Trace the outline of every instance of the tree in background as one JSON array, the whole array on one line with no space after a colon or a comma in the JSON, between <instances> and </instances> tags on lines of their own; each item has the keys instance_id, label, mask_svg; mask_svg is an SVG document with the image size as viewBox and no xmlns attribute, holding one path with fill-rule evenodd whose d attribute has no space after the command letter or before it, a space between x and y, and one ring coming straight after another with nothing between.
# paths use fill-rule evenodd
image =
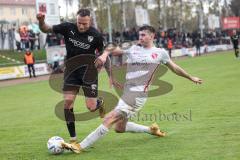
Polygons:
<instances>
[{"instance_id":1,"label":"tree in background","mask_svg":"<svg viewBox=\"0 0 240 160\"><path fill-rule=\"evenodd\" d=\"M232 11L235 16L240 16L240 1L238 0L232 0L230 6L230 7Z\"/></svg>"},{"instance_id":2,"label":"tree in background","mask_svg":"<svg viewBox=\"0 0 240 160\"><path fill-rule=\"evenodd\" d=\"M165 30L172 28L176 28L180 31L186 31L190 32L195 31L199 28L199 12L202 10L202 22L204 26L207 26L207 21L208 15L203 10L207 9L204 7L208 6L209 13L218 16L229 16L230 12L229 2L228 0L224 0L222 5L220 5L220 0L165 0L152 0L150 1L156 4L155 8L148 9L148 4L149 0L112 0L111 6L112 28L117 31L122 31L123 26L129 29L136 26L135 13L135 9L137 5L139 5L148 10L151 25L152 25L156 28L161 28ZM92 0L94 5L94 9L96 14L97 20L97 26L102 30L107 32L108 27L107 10L107 0ZM237 10L232 12L239 16L240 0L232 0L231 5L232 10ZM91 9L90 0L79 0L79 8L85 7ZM123 3L124 5L124 13L127 17L123 18Z\"/></svg>"}]
</instances>

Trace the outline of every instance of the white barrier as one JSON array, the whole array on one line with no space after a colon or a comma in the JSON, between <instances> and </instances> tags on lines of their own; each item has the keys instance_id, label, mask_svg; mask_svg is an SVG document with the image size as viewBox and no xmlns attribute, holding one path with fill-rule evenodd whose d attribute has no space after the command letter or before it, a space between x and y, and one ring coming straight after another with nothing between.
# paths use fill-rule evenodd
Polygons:
<instances>
[{"instance_id":1,"label":"white barrier","mask_svg":"<svg viewBox=\"0 0 240 160\"><path fill-rule=\"evenodd\" d=\"M0 68L0 80L11 79L20 78L29 77L29 75L27 65L20 65L22 66L8 67L4 67ZM34 65L35 69L35 73L37 76L41 75L45 75L51 73L48 71L48 67L46 63L39 63L41 64L36 64Z\"/></svg>"},{"instance_id":2,"label":"white barrier","mask_svg":"<svg viewBox=\"0 0 240 160\"><path fill-rule=\"evenodd\" d=\"M232 45L228 45L224 44L225 45L220 45L208 46L206 45L201 47L200 49L200 53L203 54L211 52L222 51L233 49ZM184 56L188 55L186 56L194 57L196 54L196 49L195 47L193 48L185 48L172 50L172 57L177 57Z\"/></svg>"}]
</instances>

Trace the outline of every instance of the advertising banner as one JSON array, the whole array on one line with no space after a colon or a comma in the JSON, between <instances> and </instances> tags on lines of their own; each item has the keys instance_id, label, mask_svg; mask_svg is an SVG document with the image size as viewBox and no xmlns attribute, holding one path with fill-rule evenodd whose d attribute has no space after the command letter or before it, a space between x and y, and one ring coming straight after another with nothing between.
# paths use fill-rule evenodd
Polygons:
<instances>
[{"instance_id":1,"label":"advertising banner","mask_svg":"<svg viewBox=\"0 0 240 160\"><path fill-rule=\"evenodd\" d=\"M225 29L240 29L240 17L224 17L222 20L222 28Z\"/></svg>"},{"instance_id":2,"label":"advertising banner","mask_svg":"<svg viewBox=\"0 0 240 160\"><path fill-rule=\"evenodd\" d=\"M21 65L23 66L8 67L4 67L0 68L0 80L11 79L20 78L29 77L29 75L27 65ZM34 65L35 69L35 72L37 76L41 75L45 75L50 73L48 69L48 65L45 63L39 63L41 64L36 64Z\"/></svg>"}]
</instances>

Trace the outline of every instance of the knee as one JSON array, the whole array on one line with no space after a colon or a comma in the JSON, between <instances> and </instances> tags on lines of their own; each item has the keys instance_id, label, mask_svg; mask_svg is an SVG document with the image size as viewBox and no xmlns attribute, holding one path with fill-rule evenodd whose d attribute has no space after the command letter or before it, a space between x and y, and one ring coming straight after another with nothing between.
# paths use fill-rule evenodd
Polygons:
<instances>
[{"instance_id":1,"label":"knee","mask_svg":"<svg viewBox=\"0 0 240 160\"><path fill-rule=\"evenodd\" d=\"M118 133L124 133L125 132L125 128L115 127L115 132Z\"/></svg>"},{"instance_id":2,"label":"knee","mask_svg":"<svg viewBox=\"0 0 240 160\"><path fill-rule=\"evenodd\" d=\"M94 101L89 101L91 102L87 102L86 105L90 112L92 112L96 111L96 102Z\"/></svg>"},{"instance_id":3,"label":"knee","mask_svg":"<svg viewBox=\"0 0 240 160\"><path fill-rule=\"evenodd\" d=\"M88 107L89 111L91 112L95 112L96 110L97 109L93 108Z\"/></svg>"},{"instance_id":4,"label":"knee","mask_svg":"<svg viewBox=\"0 0 240 160\"><path fill-rule=\"evenodd\" d=\"M64 109L71 109L74 101L69 99L67 100L65 100L64 103Z\"/></svg>"},{"instance_id":5,"label":"knee","mask_svg":"<svg viewBox=\"0 0 240 160\"><path fill-rule=\"evenodd\" d=\"M107 116L106 116L103 121L103 123L105 126L109 126L111 123L111 118Z\"/></svg>"},{"instance_id":6,"label":"knee","mask_svg":"<svg viewBox=\"0 0 240 160\"><path fill-rule=\"evenodd\" d=\"M92 104L88 105L87 104L87 108L88 108L90 112L95 112L96 110L96 106L95 106Z\"/></svg>"},{"instance_id":7,"label":"knee","mask_svg":"<svg viewBox=\"0 0 240 160\"><path fill-rule=\"evenodd\" d=\"M103 124L109 128L116 122L116 120L115 116L111 115L106 115L106 116L103 121Z\"/></svg>"}]
</instances>

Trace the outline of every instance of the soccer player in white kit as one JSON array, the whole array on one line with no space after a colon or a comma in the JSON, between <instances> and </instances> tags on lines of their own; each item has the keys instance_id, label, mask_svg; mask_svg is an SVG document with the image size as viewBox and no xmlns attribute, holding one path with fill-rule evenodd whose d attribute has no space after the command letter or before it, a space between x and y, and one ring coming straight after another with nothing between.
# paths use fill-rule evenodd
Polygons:
<instances>
[{"instance_id":1,"label":"soccer player in white kit","mask_svg":"<svg viewBox=\"0 0 240 160\"><path fill-rule=\"evenodd\" d=\"M106 134L107 134L110 128L115 124L115 131L119 133L128 132L142 133L146 133L161 137L165 136L165 133L161 131L159 127L156 123L151 125L150 127L134 123L128 121L130 117L135 115L143 106L147 99L147 91L154 73L160 64L164 64L176 74L183 77L188 79L193 82L200 85L203 81L199 78L190 75L171 60L166 50L160 48L156 48L153 43L155 34L155 29L151 26L144 26L139 28L139 40L138 45L133 45L129 50L123 50L118 47L111 50L111 55L117 55L126 54L128 58L127 60L127 64L126 81L124 85L124 89L123 94L120 99L116 107L110 112L106 115L104 119L102 124L94 131L87 136L82 142L73 144L66 143L62 143L63 148L70 150L76 153L79 153L90 146ZM110 50L106 49L102 55L98 58L104 63L107 57L110 53Z\"/></svg>"}]
</instances>

